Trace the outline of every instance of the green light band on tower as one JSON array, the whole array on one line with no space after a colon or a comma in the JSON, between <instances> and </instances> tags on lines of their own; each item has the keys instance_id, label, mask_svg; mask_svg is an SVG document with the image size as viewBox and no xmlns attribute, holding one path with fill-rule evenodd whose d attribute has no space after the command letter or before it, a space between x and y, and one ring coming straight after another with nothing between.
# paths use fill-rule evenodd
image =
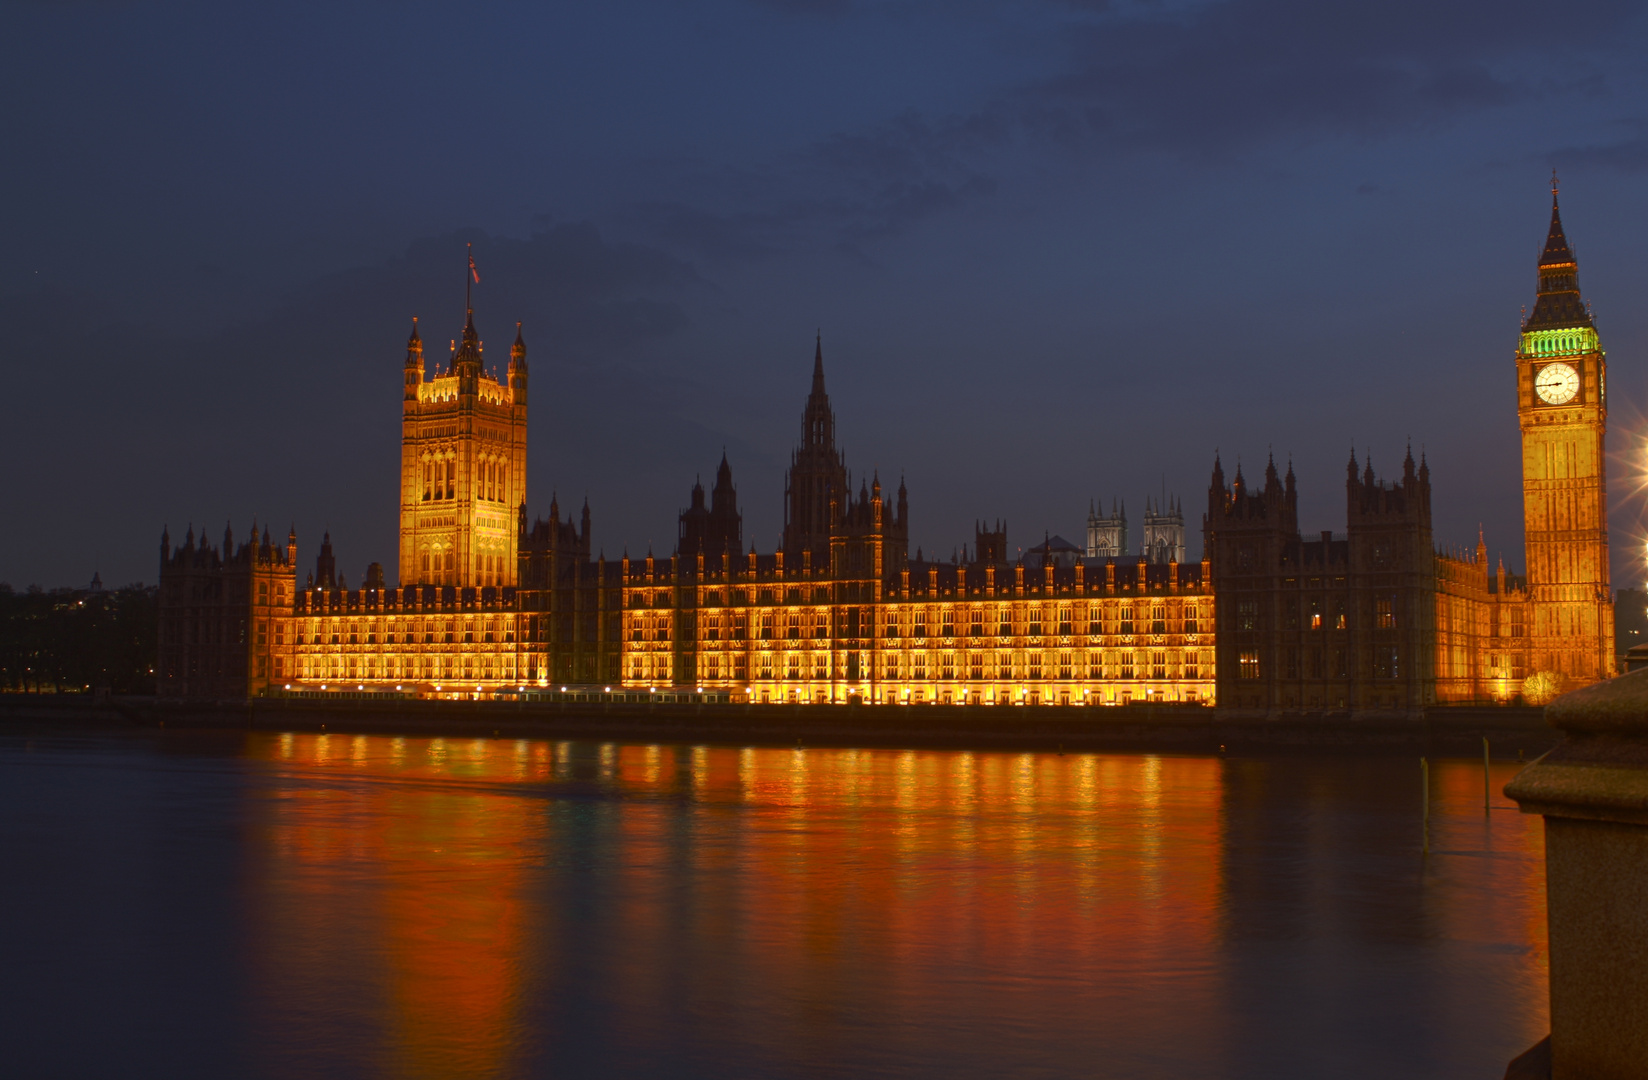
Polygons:
<instances>
[{"instance_id":1,"label":"green light band on tower","mask_svg":"<svg viewBox=\"0 0 1648 1080\"><path fill-rule=\"evenodd\" d=\"M1575 355L1600 352L1599 336L1593 327L1575 327L1525 332L1521 335L1519 355L1526 357Z\"/></svg>"}]
</instances>

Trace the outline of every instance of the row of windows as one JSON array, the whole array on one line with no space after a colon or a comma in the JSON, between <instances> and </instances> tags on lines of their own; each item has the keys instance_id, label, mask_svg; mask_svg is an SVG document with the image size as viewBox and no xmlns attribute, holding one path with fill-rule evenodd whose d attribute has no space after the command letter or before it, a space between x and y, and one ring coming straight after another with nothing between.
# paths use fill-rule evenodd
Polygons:
<instances>
[{"instance_id":1,"label":"row of windows","mask_svg":"<svg viewBox=\"0 0 1648 1080\"><path fill-rule=\"evenodd\" d=\"M1006 679L1038 681L1046 679L1111 681L1184 679L1196 680L1213 671L1212 651L1156 651L1139 651L1043 654L1039 653L963 653L931 658L918 654L906 657L896 655L883 657L884 676L889 679L939 680L967 679L975 681Z\"/></svg>"},{"instance_id":2,"label":"row of windows","mask_svg":"<svg viewBox=\"0 0 1648 1080\"><path fill-rule=\"evenodd\" d=\"M1213 663L1211 652L1153 652L1089 655L1065 653L1050 658L1037 654L1024 655L964 654L947 656L928 665L925 658L884 657L878 675L887 680L1053 681L1142 681L1195 680L1212 677ZM709 655L699 659L698 676L707 680L747 680L753 668L758 679L800 681L855 680L870 674L856 652L845 657L845 664L835 665L827 654L747 657ZM637 680L665 680L674 676L674 658L664 654L636 655L629 657L628 677Z\"/></svg>"},{"instance_id":3,"label":"row of windows","mask_svg":"<svg viewBox=\"0 0 1648 1080\"><path fill-rule=\"evenodd\" d=\"M1300 606L1284 599L1282 609L1282 621L1285 629L1346 629L1348 625L1346 598L1338 597L1324 600L1320 597L1307 597ZM1398 607L1394 593L1375 596L1372 624L1377 629L1395 629L1398 625ZM1254 631L1263 628L1258 601L1244 599L1237 602L1235 630L1242 632Z\"/></svg>"},{"instance_id":4,"label":"row of windows","mask_svg":"<svg viewBox=\"0 0 1648 1080\"><path fill-rule=\"evenodd\" d=\"M538 678L538 657L517 658L511 655L491 656L426 654L401 656L334 656L300 657L294 659L294 677L312 681L327 680L392 680L421 681ZM280 658L276 658L276 677L281 677Z\"/></svg>"},{"instance_id":5,"label":"row of windows","mask_svg":"<svg viewBox=\"0 0 1648 1080\"><path fill-rule=\"evenodd\" d=\"M1351 677L1351 658L1349 650L1342 647L1331 649L1316 648L1303 650L1291 647L1282 651L1283 678L1288 679L1347 679ZM1404 673L1400 650L1397 646L1380 645L1372 648L1373 677L1377 679L1400 679ZM1241 650L1238 655L1238 678L1245 680L1257 680L1263 676L1259 650Z\"/></svg>"},{"instance_id":6,"label":"row of windows","mask_svg":"<svg viewBox=\"0 0 1648 1080\"><path fill-rule=\"evenodd\" d=\"M299 619L293 630L296 645L380 645L514 643L518 633L522 642L546 642L552 639L563 642L573 641L575 634L585 641L595 641L605 631L604 640L617 641L618 613L607 613L603 625L601 612L591 611L540 615L488 617L429 618ZM277 619L261 625L271 625L275 643L282 643L285 621Z\"/></svg>"},{"instance_id":7,"label":"row of windows","mask_svg":"<svg viewBox=\"0 0 1648 1080\"><path fill-rule=\"evenodd\" d=\"M420 554L420 572L422 581L438 584L455 584L457 573L457 555L455 550L436 544ZM476 574L478 587L499 586L507 583L508 575L505 570L507 556L500 553L484 552L476 556L477 569Z\"/></svg>"},{"instance_id":8,"label":"row of windows","mask_svg":"<svg viewBox=\"0 0 1648 1080\"><path fill-rule=\"evenodd\" d=\"M865 601L871 599L872 582L846 582L833 585L796 585L756 589L735 588L730 590L713 589L705 592L699 603L700 607L796 605ZM675 594L668 589L633 588L627 594L626 605L630 607L674 607ZM1096 598L1087 602L1078 602L1079 609L1088 605L1162 605L1168 602L1161 598ZM909 604L909 598L883 597L882 604ZM980 600L980 609L1000 607L1001 600ZM930 610L932 605L923 604L905 609L912 611ZM1021 600L1014 603L1015 609L1038 602ZM967 600L942 602L968 608ZM1078 614L1078 620L1086 616Z\"/></svg>"},{"instance_id":9,"label":"row of windows","mask_svg":"<svg viewBox=\"0 0 1648 1080\"><path fill-rule=\"evenodd\" d=\"M1044 630L1066 638L1080 632L1095 636L1130 636L1139 633L1161 636L1170 633L1198 634L1202 623L1189 608L1183 618L1171 624L1165 617L1135 622L1131 616L1082 624L1065 621L1046 625L1034 613L1029 621L984 622L976 617L965 628L967 638L1043 636ZM758 640L824 640L831 636L829 615L823 612L797 612L781 616L769 613L754 615ZM700 636L703 641L748 640L750 615L710 613L700 616ZM633 641L669 641L675 621L672 613L653 616L632 616L629 621L629 639ZM883 634L887 640L911 639L918 642L927 640L929 627L924 616L904 626L890 615ZM947 619L933 625L934 636L949 639L958 637L955 621ZM849 621L847 636L857 636Z\"/></svg>"},{"instance_id":10,"label":"row of windows","mask_svg":"<svg viewBox=\"0 0 1648 1080\"><path fill-rule=\"evenodd\" d=\"M429 501L456 498L457 461L451 455L425 459L422 466L423 501ZM498 459L484 458L476 465L476 498L488 501L509 502L509 468L507 463Z\"/></svg>"}]
</instances>

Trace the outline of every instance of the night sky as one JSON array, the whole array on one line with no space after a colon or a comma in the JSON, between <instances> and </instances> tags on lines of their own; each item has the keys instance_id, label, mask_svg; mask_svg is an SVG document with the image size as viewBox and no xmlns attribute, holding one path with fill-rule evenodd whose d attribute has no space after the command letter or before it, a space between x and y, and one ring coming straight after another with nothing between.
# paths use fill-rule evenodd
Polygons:
<instances>
[{"instance_id":1,"label":"night sky","mask_svg":"<svg viewBox=\"0 0 1648 1080\"><path fill-rule=\"evenodd\" d=\"M1523 567L1513 359L1520 306L1532 305L1553 165L1561 174L1563 216L1610 361L1614 584L1641 584L1642 430L1648 423L1648 21L1640 4L1311 0L1137 3L701 2L690 4L287 5L32 3L5 5L0 236L8 512L0 516L0 578L14 586L155 581L159 531L296 524L305 571L326 528L352 586L373 559L395 574L402 357L414 314L435 359L462 327L465 242L482 273L473 302L489 365L502 368L519 319L532 366L528 511L591 504L597 550L667 554L696 473L710 480L725 446L751 538L768 551L780 538L783 487L819 332L849 468L910 489L912 545L949 557L981 518L1006 518L1011 546L1030 546L1049 530L1080 542L1090 498L1126 498L1136 546L1144 499L1165 489L1184 499L1195 558L1213 453L1259 478L1269 452L1299 473L1303 530L1344 529L1344 466L1352 447L1389 478L1410 440L1432 465L1437 543L1474 546L1478 522L1515 571Z\"/></svg>"}]
</instances>

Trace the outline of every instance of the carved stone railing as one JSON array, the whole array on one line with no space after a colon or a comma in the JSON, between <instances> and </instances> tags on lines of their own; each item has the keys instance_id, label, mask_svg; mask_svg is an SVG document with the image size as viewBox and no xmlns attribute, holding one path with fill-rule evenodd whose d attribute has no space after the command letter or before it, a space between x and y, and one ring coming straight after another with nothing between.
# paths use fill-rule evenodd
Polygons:
<instances>
[{"instance_id":1,"label":"carved stone railing","mask_svg":"<svg viewBox=\"0 0 1648 1080\"><path fill-rule=\"evenodd\" d=\"M1565 733L1563 743L1514 777L1504 790L1526 812L1545 816L1549 945L1550 1037L1511 1064L1506 1078L1550 1077L1555 1080L1648 1078L1648 669L1563 695L1547 707L1548 722Z\"/></svg>"}]
</instances>

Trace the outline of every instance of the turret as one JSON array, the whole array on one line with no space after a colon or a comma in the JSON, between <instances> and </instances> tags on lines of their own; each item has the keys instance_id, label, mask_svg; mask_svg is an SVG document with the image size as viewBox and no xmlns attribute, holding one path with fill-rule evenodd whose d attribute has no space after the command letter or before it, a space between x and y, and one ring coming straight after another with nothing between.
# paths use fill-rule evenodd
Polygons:
<instances>
[{"instance_id":1,"label":"turret","mask_svg":"<svg viewBox=\"0 0 1648 1080\"><path fill-rule=\"evenodd\" d=\"M715 513L732 515L737 513L736 502L736 491L733 485L732 474L725 450L716 474L711 506Z\"/></svg>"},{"instance_id":2,"label":"turret","mask_svg":"<svg viewBox=\"0 0 1648 1080\"><path fill-rule=\"evenodd\" d=\"M528 368L526 358L526 349L521 330L522 323L517 322L517 337L511 347L508 371L508 384L514 392L514 400L517 405L524 405L527 399Z\"/></svg>"},{"instance_id":3,"label":"turret","mask_svg":"<svg viewBox=\"0 0 1648 1080\"><path fill-rule=\"evenodd\" d=\"M412 330L408 340L404 371L404 401L413 402L417 401L420 386L425 375L423 348L416 317L414 317Z\"/></svg>"},{"instance_id":4,"label":"turret","mask_svg":"<svg viewBox=\"0 0 1648 1080\"><path fill-rule=\"evenodd\" d=\"M335 559L328 531L323 536L323 541L317 556L314 580L318 587L329 589L338 588Z\"/></svg>"}]
</instances>

